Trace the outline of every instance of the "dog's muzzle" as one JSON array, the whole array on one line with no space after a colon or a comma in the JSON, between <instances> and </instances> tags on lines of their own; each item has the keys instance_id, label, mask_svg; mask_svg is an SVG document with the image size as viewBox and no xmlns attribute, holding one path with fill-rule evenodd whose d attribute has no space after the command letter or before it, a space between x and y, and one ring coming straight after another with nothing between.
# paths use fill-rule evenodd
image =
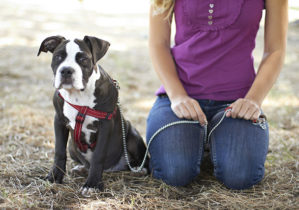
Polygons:
<instances>
[{"instance_id":1,"label":"dog's muzzle","mask_svg":"<svg viewBox=\"0 0 299 210\"><path fill-rule=\"evenodd\" d=\"M75 71L73 68L69 67L65 67L60 71L61 77L61 84L72 84L73 80L73 74Z\"/></svg>"}]
</instances>

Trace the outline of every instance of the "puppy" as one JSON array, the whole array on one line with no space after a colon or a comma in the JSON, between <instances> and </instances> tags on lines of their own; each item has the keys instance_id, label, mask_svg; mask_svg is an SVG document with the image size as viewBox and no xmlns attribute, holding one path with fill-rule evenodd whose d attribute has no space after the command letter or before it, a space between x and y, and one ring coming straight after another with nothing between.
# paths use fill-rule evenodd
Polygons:
<instances>
[{"instance_id":1,"label":"puppy","mask_svg":"<svg viewBox=\"0 0 299 210\"><path fill-rule=\"evenodd\" d=\"M66 148L70 133L71 137L68 147L71 158L88 170L88 176L86 181L81 189L83 194L90 191L90 189L103 189L102 175L103 171L112 171L129 170L125 158L122 129L124 129L129 161L132 166L140 166L146 151L146 147L142 138L136 129L132 127L131 123L122 116L117 104L118 100L118 89L116 84L111 78L97 63L106 53L110 45L108 42L95 37L85 36L83 40L78 39L68 40L61 36L52 36L45 39L41 44L38 55L42 52L50 52L53 54L51 66L54 74L54 86L56 90L53 98L53 102L56 112L54 120L55 142L55 151L54 164L46 179L51 182L62 183L63 178L66 171L66 158L67 160ZM146 162L146 168L148 165L148 158ZM121 127L123 122L124 128Z\"/></svg>"}]
</instances>

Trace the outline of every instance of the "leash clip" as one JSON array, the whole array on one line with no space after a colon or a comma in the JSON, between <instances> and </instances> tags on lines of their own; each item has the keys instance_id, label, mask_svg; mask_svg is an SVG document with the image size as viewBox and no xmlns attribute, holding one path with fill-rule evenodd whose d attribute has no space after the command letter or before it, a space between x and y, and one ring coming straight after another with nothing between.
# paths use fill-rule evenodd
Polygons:
<instances>
[{"instance_id":1,"label":"leash clip","mask_svg":"<svg viewBox=\"0 0 299 210\"><path fill-rule=\"evenodd\" d=\"M259 125L262 129L266 130L266 116L262 114L263 115L259 115L261 116L256 120L253 120L253 125Z\"/></svg>"},{"instance_id":2,"label":"leash clip","mask_svg":"<svg viewBox=\"0 0 299 210\"><path fill-rule=\"evenodd\" d=\"M112 79L113 82L115 87L116 87L117 90L120 90L120 86L117 80Z\"/></svg>"}]
</instances>

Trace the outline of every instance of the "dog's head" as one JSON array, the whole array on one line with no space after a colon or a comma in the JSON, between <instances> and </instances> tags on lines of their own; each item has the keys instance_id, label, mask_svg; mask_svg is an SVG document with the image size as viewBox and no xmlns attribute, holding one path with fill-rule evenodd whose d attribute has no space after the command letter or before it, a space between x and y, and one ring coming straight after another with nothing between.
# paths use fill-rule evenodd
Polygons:
<instances>
[{"instance_id":1,"label":"dog's head","mask_svg":"<svg viewBox=\"0 0 299 210\"><path fill-rule=\"evenodd\" d=\"M54 74L54 84L55 88L71 89L84 90L89 79L89 78L96 69L96 65L97 61L101 59L106 53L110 45L109 42L102 40L98 38L89 36L85 36L83 40L77 39L71 40L67 40L61 36L52 36L47 38L42 42L39 50L37 56L42 52L46 52L50 51L53 54L51 66Z\"/></svg>"}]
</instances>

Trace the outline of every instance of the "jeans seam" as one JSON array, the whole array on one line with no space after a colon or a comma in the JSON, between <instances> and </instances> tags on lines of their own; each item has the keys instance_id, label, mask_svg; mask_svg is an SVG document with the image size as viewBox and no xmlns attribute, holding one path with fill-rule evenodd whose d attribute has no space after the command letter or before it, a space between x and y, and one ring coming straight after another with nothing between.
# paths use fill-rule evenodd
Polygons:
<instances>
[{"instance_id":1,"label":"jeans seam","mask_svg":"<svg viewBox=\"0 0 299 210\"><path fill-rule=\"evenodd\" d=\"M217 159L215 144L213 137L213 134L211 137L211 149L212 159L214 167L213 166L214 170L214 175L217 179L217 168L218 164L217 163Z\"/></svg>"},{"instance_id":2,"label":"jeans seam","mask_svg":"<svg viewBox=\"0 0 299 210\"><path fill-rule=\"evenodd\" d=\"M200 173L200 168L201 163L204 151L204 139L200 138L199 147L197 162L196 167L196 172L197 174ZM201 134L204 132L202 127L199 129L203 132L200 132L200 137L204 137ZM199 170L197 170L198 168Z\"/></svg>"},{"instance_id":3,"label":"jeans seam","mask_svg":"<svg viewBox=\"0 0 299 210\"><path fill-rule=\"evenodd\" d=\"M212 133L210 137L211 138L210 141L210 146L212 159L214 171L214 176L217 178L218 169L217 171L218 164L217 161L217 154L215 144L216 146L215 142L214 133ZM210 124L211 126L209 130L213 128L213 126L215 126L221 118L222 116L223 115L218 113L224 113L224 110L225 108L227 105L223 105L226 106L221 108L221 109L217 110L219 111L212 117L214 117L218 114L219 114L219 118L218 116L217 119L216 119L212 121L211 119ZM214 121L216 120L216 122Z\"/></svg>"}]
</instances>

